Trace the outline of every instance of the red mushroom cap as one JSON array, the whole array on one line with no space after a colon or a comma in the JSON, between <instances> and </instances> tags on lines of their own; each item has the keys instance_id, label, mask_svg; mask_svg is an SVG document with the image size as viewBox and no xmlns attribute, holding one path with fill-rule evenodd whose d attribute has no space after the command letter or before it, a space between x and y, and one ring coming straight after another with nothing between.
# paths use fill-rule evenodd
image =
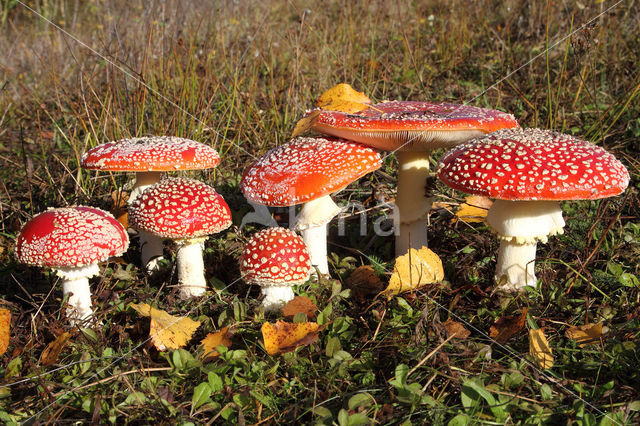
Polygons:
<instances>
[{"instance_id":1,"label":"red mushroom cap","mask_svg":"<svg viewBox=\"0 0 640 426\"><path fill-rule=\"evenodd\" d=\"M572 136L547 130L518 128L502 130L460 145L443 156L438 177L450 187L472 194L478 194L505 200L567 200L603 198L620 194L628 185L629 175L625 167L610 153L600 147Z\"/></svg>"},{"instance_id":2,"label":"red mushroom cap","mask_svg":"<svg viewBox=\"0 0 640 426\"><path fill-rule=\"evenodd\" d=\"M427 149L453 146L470 138L505 128L519 127L513 115L499 111L467 105L406 101L392 101L375 104L356 114L318 109L319 114L312 128L323 133L359 142L381 150L414 149L421 146Z\"/></svg>"},{"instance_id":3,"label":"red mushroom cap","mask_svg":"<svg viewBox=\"0 0 640 426\"><path fill-rule=\"evenodd\" d=\"M229 207L223 198L211 187L202 182L196 180L183 178L167 178L143 191L132 203L129 208L129 220L133 227L164 238L177 239L186 239L202 237L219 232L231 226L231 215Z\"/></svg>"},{"instance_id":4,"label":"red mushroom cap","mask_svg":"<svg viewBox=\"0 0 640 426\"><path fill-rule=\"evenodd\" d=\"M308 202L337 191L366 174L381 167L381 157L375 150L358 143L334 138L296 138L286 144L271 150L246 170L242 178L241 189L246 198L250 201L269 206L288 206Z\"/></svg>"},{"instance_id":5,"label":"red mushroom cap","mask_svg":"<svg viewBox=\"0 0 640 426\"><path fill-rule=\"evenodd\" d=\"M284 285L288 286L300 284L306 281L310 277L311 265L310 258L306 246L301 237L290 230L285 228L268 228L254 234L245 245L240 257L240 271L245 281L261 285L273 286Z\"/></svg>"},{"instance_id":6,"label":"red mushroom cap","mask_svg":"<svg viewBox=\"0 0 640 426\"><path fill-rule=\"evenodd\" d=\"M207 145L188 139L166 136L126 139L107 143L92 148L83 155L81 162L82 168L114 171L131 172L138 172L205 169L215 167L220 163L220 158L216 150Z\"/></svg>"},{"instance_id":7,"label":"red mushroom cap","mask_svg":"<svg viewBox=\"0 0 640 426\"><path fill-rule=\"evenodd\" d=\"M109 213L97 208L79 206L75 207L51 209L34 216L21 230L16 243L16 258L21 262L29 265L56 268L85 266L106 260L112 256L118 256L127 250L129 242L128 236L122 225Z\"/></svg>"}]
</instances>

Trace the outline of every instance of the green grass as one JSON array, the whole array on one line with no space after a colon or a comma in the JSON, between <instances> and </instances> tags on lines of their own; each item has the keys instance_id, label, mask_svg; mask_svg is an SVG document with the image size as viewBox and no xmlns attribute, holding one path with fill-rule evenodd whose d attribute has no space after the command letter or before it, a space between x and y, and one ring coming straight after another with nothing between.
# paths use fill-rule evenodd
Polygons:
<instances>
[{"instance_id":1,"label":"green grass","mask_svg":"<svg viewBox=\"0 0 640 426\"><path fill-rule=\"evenodd\" d=\"M640 138L639 9L634 1L624 1L569 38L565 37L617 3L613 2L431 2L170 2L29 1L25 4L72 35L65 34L15 1L0 1L0 209L0 306L10 309L13 316L9 349L0 359L0 419L6 422L112 423L365 424L634 424L640 420L640 270L639 174ZM308 283L296 291L314 299L321 312L317 321L327 326L315 343L275 358L265 353L259 328L266 318L257 311L259 291L241 281L236 258L252 229L236 229L249 207L237 187L244 168L268 149L286 141L298 119L321 92L344 81L376 100L395 99L465 102L512 112L523 126L557 129L605 146L626 164L633 178L626 193L609 201L564 203L567 232L538 247L538 276L542 285L528 294L506 299L491 294L497 242L484 225L452 224L450 215L438 209L431 214L430 246L444 261L446 282L388 301L360 295L344 281L358 265L372 265L385 281L393 264L391 237L358 236L359 216L346 219L346 235L331 227L332 280ZM176 299L174 271L150 278L141 273L136 242L120 263L108 263L92 281L95 309L104 326L70 329L64 317L55 275L15 263L11 247L23 223L45 208L85 203L109 209L112 191L125 188L130 176L80 171L78 161L85 149L117 138L165 133L195 139L217 148L223 161L215 171L188 173L216 187L233 209L235 227L208 240L205 260L212 291L203 299L188 303ZM203 322L186 348L161 354L148 343L148 325L127 305L140 302L156 303L156 307ZM542 372L530 362L526 329L501 346L488 338L489 328L499 316L517 314L528 307L527 328L544 327L555 356L554 368ZM375 195L395 196L395 159L390 155L382 168L336 196L337 202L364 201ZM232 346L215 361L202 364L199 339L228 324L233 331ZM599 344L581 348L563 334L568 326L602 321L607 330ZM54 366L40 365L42 349L64 330L73 334ZM446 342L445 319L464 321L472 336ZM438 181L435 195L446 201L463 199ZM369 227L386 212L374 208L369 214Z\"/></svg>"}]
</instances>

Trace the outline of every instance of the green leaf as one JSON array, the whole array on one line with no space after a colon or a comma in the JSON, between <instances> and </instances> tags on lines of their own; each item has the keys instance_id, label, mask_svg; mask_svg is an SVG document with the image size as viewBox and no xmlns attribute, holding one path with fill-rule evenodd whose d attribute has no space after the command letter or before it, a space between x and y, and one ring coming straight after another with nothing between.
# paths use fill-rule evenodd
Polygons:
<instances>
[{"instance_id":1,"label":"green leaf","mask_svg":"<svg viewBox=\"0 0 640 426\"><path fill-rule=\"evenodd\" d=\"M8 363L7 367L5 371L5 376L4 374L5 379L11 378L19 375L22 369L22 362L20 357L16 357Z\"/></svg>"},{"instance_id":2,"label":"green leaf","mask_svg":"<svg viewBox=\"0 0 640 426\"><path fill-rule=\"evenodd\" d=\"M192 405L191 414L193 414L193 411L205 403L208 402L212 392L212 390L210 386L207 382L203 382L196 386L193 393L192 400Z\"/></svg>"},{"instance_id":3,"label":"green leaf","mask_svg":"<svg viewBox=\"0 0 640 426\"><path fill-rule=\"evenodd\" d=\"M328 357L333 357L333 356L337 351L341 350L341 346L340 339L337 337L333 336L328 338L325 352Z\"/></svg>"},{"instance_id":4,"label":"green leaf","mask_svg":"<svg viewBox=\"0 0 640 426\"><path fill-rule=\"evenodd\" d=\"M546 384L542 384L540 388L540 394L542 398L544 401L548 401L552 399L553 398L552 391L551 387L550 386Z\"/></svg>"},{"instance_id":5,"label":"green leaf","mask_svg":"<svg viewBox=\"0 0 640 426\"><path fill-rule=\"evenodd\" d=\"M466 414L458 414L448 422L448 426L465 426L470 424L471 420L471 418Z\"/></svg>"},{"instance_id":6,"label":"green leaf","mask_svg":"<svg viewBox=\"0 0 640 426\"><path fill-rule=\"evenodd\" d=\"M362 426L372 424L372 420L367 417L364 413L356 413L349 415L349 416L347 420L347 426Z\"/></svg>"},{"instance_id":7,"label":"green leaf","mask_svg":"<svg viewBox=\"0 0 640 426\"><path fill-rule=\"evenodd\" d=\"M346 426L348 425L348 421L349 415L348 411L344 409L341 409L338 414L338 424L341 426Z\"/></svg>"},{"instance_id":8,"label":"green leaf","mask_svg":"<svg viewBox=\"0 0 640 426\"><path fill-rule=\"evenodd\" d=\"M630 273L622 273L618 278L619 283L624 286L627 287L640 287L640 280L634 275Z\"/></svg>"},{"instance_id":9,"label":"green leaf","mask_svg":"<svg viewBox=\"0 0 640 426\"><path fill-rule=\"evenodd\" d=\"M221 378L217 374L213 372L209 372L208 375L208 382L212 393L218 392L223 389L223 382Z\"/></svg>"},{"instance_id":10,"label":"green leaf","mask_svg":"<svg viewBox=\"0 0 640 426\"><path fill-rule=\"evenodd\" d=\"M474 380L468 380L463 383L462 389L463 405L468 408L479 402L479 397L485 400L494 416L499 420L505 417L504 407L497 405L496 401L492 394L481 384ZM465 396L466 398L466 404L465 401Z\"/></svg>"},{"instance_id":11,"label":"green leaf","mask_svg":"<svg viewBox=\"0 0 640 426\"><path fill-rule=\"evenodd\" d=\"M364 392L356 394L350 398L348 402L348 406L349 410L354 411L361 407L369 408L375 401L373 397L368 393Z\"/></svg>"}]
</instances>

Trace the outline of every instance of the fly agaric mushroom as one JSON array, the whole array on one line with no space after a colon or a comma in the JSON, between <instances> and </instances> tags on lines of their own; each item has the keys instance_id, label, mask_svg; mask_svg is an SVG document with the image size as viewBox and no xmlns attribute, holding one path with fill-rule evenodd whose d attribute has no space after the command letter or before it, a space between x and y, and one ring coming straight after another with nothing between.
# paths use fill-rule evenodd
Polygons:
<instances>
[{"instance_id":1,"label":"fly agaric mushroom","mask_svg":"<svg viewBox=\"0 0 640 426\"><path fill-rule=\"evenodd\" d=\"M598 199L617 195L625 190L629 181L629 175L625 167L610 153L598 146L561 133L537 129L518 129L502 130L459 146L442 157L439 172L440 179L450 187L467 193L483 195L497 199L488 211L487 221L500 240L495 279L499 289L507 291L515 291L525 286L536 286L534 267L537 241L546 242L549 235L562 234L564 225L559 200Z\"/></svg>"},{"instance_id":2,"label":"fly agaric mushroom","mask_svg":"<svg viewBox=\"0 0 640 426\"><path fill-rule=\"evenodd\" d=\"M176 259L177 264L180 295L185 298L201 296L205 291L206 284L202 251L207 236L221 231L231 226L231 214L227 203L213 188L197 180L181 178L166 178L160 182L146 189L131 204L129 210L131 226L164 239L173 239L178 247Z\"/></svg>"},{"instance_id":3,"label":"fly agaric mushroom","mask_svg":"<svg viewBox=\"0 0 640 426\"><path fill-rule=\"evenodd\" d=\"M128 201L130 203L143 191L148 187L160 181L164 172L182 170L196 170L216 167L220 163L220 158L216 150L209 146L193 140L169 136L153 136L119 140L97 146L84 153L81 160L81 167L93 170L125 172L136 172L136 179ZM139 235L141 250L141 261L149 273L157 269L159 260L163 254L162 240L147 235L143 232Z\"/></svg>"},{"instance_id":4,"label":"fly agaric mushroom","mask_svg":"<svg viewBox=\"0 0 640 426\"><path fill-rule=\"evenodd\" d=\"M261 286L264 297L262 305L266 312L275 311L294 298L292 287L305 282L310 276L311 266L309 254L302 238L292 231L285 228L268 228L254 234L249 240L242 251L239 262L241 274L246 282Z\"/></svg>"},{"instance_id":5,"label":"fly agaric mushroom","mask_svg":"<svg viewBox=\"0 0 640 426\"><path fill-rule=\"evenodd\" d=\"M125 228L110 214L97 208L78 206L76 207L50 209L35 216L24 225L17 239L15 252L17 260L28 265L53 268L57 276L62 277L63 295L68 297L67 315L72 323L84 320L92 314L91 294L88 278L99 274L98 262L106 261L110 257L120 255L128 249L129 240Z\"/></svg>"},{"instance_id":6,"label":"fly agaric mushroom","mask_svg":"<svg viewBox=\"0 0 640 426\"><path fill-rule=\"evenodd\" d=\"M335 138L296 138L286 144L271 150L246 170L241 181L241 189L248 201L271 207L286 207L304 203L296 222L295 229L301 232L311 258L311 262L321 274L328 274L326 239L327 225L341 210L330 197L331 193L336 192L366 174L381 167L381 158L376 151L361 144Z\"/></svg>"},{"instance_id":7,"label":"fly agaric mushroom","mask_svg":"<svg viewBox=\"0 0 640 426\"><path fill-rule=\"evenodd\" d=\"M419 249L427 246L426 216L431 208L432 198L425 193L425 184L429 174L429 158L432 150L438 148L450 148L472 138L504 128L518 127L518 123L512 115L499 111L467 105L441 104L424 102L402 101L393 101L375 104L356 114L319 109L311 111L307 114L318 114L312 125L313 130L354 141L382 150L397 151L398 165L398 179L396 203L399 211L400 230L396 238L396 257L405 254L411 248Z\"/></svg>"}]
</instances>

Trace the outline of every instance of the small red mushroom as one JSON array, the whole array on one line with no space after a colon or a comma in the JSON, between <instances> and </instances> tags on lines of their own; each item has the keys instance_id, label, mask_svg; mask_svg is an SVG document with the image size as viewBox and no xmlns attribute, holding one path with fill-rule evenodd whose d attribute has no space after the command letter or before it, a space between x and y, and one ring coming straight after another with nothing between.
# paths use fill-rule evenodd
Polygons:
<instances>
[{"instance_id":1,"label":"small red mushroom","mask_svg":"<svg viewBox=\"0 0 640 426\"><path fill-rule=\"evenodd\" d=\"M487 221L501 241L498 256L495 278L498 288L508 291L518 290L525 286L535 286L536 280L534 269L537 242L546 242L549 235L562 234L564 223L559 200L597 199L618 195L624 191L629 181L629 175L625 167L610 153L598 146L565 134L539 129L518 129L499 131L458 146L441 158L439 178L450 187L467 193L483 195L497 199L488 211Z\"/></svg>"},{"instance_id":2,"label":"small red mushroom","mask_svg":"<svg viewBox=\"0 0 640 426\"><path fill-rule=\"evenodd\" d=\"M375 104L356 114L324 110L313 110L319 116L311 128L323 133L355 141L381 150L397 151L398 165L398 187L396 201L399 216L400 228L396 238L396 255L400 256L408 252L409 248L419 249L427 244L426 216L431 208L432 198L425 194L425 183L429 175L429 158L432 150L438 148L450 148L472 138L504 128L518 127L518 123L512 115L500 111L467 105L406 101L393 101Z\"/></svg>"},{"instance_id":3,"label":"small red mushroom","mask_svg":"<svg viewBox=\"0 0 640 426\"><path fill-rule=\"evenodd\" d=\"M261 286L264 299L262 304L266 312L277 310L295 297L291 286L304 283L310 276L311 265L309 254L302 238L290 230L283 228L268 228L256 233L249 239L242 252L239 261L241 274L246 282Z\"/></svg>"},{"instance_id":4,"label":"small red mushroom","mask_svg":"<svg viewBox=\"0 0 640 426\"><path fill-rule=\"evenodd\" d=\"M231 226L231 214L227 203L213 188L197 180L181 178L167 178L148 188L135 199L129 208L130 222L133 227L150 233L160 238L173 239L178 246L177 257L178 280L180 288L180 295L185 298L200 296L206 291L206 284L202 251L204 243L208 235L217 233Z\"/></svg>"},{"instance_id":5,"label":"small red mushroom","mask_svg":"<svg viewBox=\"0 0 640 426\"><path fill-rule=\"evenodd\" d=\"M152 136L120 140L99 145L85 152L81 160L81 167L93 170L124 172L136 172L136 180L128 201L129 205L143 190L160 181L164 172L183 170L196 170L216 167L220 163L220 158L216 150L209 146L196 141L183 138L168 136ZM163 255L162 240L147 235L143 232L140 236L141 256L142 263L146 266L148 273L156 270L158 266L158 261Z\"/></svg>"},{"instance_id":6,"label":"small red mushroom","mask_svg":"<svg viewBox=\"0 0 640 426\"><path fill-rule=\"evenodd\" d=\"M67 315L73 323L84 320L92 314L91 295L88 278L99 274L98 262L106 261L110 257L120 255L128 249L129 240L125 228L110 214L98 208L78 206L77 207L50 209L35 216L24 225L17 239L15 253L19 262L34 266L54 268L55 273L62 278L63 294L68 297Z\"/></svg>"},{"instance_id":7,"label":"small red mushroom","mask_svg":"<svg viewBox=\"0 0 640 426\"><path fill-rule=\"evenodd\" d=\"M381 156L374 150L364 145L336 138L297 138L268 152L245 171L241 183L241 189L247 200L263 205L274 207L291 206L304 203L294 228L302 233L303 239L310 253L312 265L316 266L321 274L329 274L326 247L326 224L342 210L330 198L331 193L336 192L366 174L381 167Z\"/></svg>"}]
</instances>

